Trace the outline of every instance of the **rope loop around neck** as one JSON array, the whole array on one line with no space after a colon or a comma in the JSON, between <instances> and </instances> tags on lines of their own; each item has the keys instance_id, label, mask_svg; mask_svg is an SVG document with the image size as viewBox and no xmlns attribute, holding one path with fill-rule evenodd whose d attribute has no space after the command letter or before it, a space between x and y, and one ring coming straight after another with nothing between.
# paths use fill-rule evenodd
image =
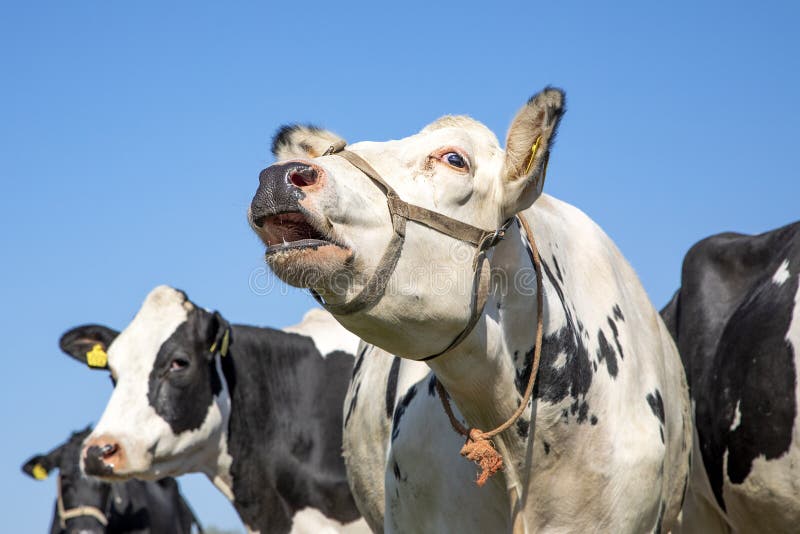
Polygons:
<instances>
[{"instance_id":1,"label":"rope loop around neck","mask_svg":"<svg viewBox=\"0 0 800 534\"><path fill-rule=\"evenodd\" d=\"M504 467L502 456L497 452L491 439L508 429L514 424L526 409L531 398L535 381L538 374L543 336L543 287L541 261L538 249L535 242L532 230L523 216L518 214L516 218L526 234L531 250L536 277L537 293L537 321L533 359L531 363L531 370L526 388L518 408L505 422L492 430L485 432L475 428L468 428L459 421L455 416L450 405L449 396L440 380L436 380L437 392L453 429L462 436L466 437L466 441L461 451L461 455L478 464L482 471L476 481L478 486L483 486L489 478Z\"/></svg>"}]
</instances>

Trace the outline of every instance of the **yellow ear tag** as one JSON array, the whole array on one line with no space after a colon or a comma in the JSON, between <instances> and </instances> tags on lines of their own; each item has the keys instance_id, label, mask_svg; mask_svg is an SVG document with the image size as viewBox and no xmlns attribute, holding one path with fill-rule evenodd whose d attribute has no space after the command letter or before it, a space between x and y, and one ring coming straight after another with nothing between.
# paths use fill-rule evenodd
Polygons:
<instances>
[{"instance_id":1,"label":"yellow ear tag","mask_svg":"<svg viewBox=\"0 0 800 534\"><path fill-rule=\"evenodd\" d=\"M226 329L222 340L220 352L221 356L225 357L228 351L230 338L230 330Z\"/></svg>"},{"instance_id":2,"label":"yellow ear tag","mask_svg":"<svg viewBox=\"0 0 800 534\"><path fill-rule=\"evenodd\" d=\"M95 344L91 350L86 353L86 362L89 367L98 368L103 368L107 367L107 360L108 362L107 354L103 348L101 344Z\"/></svg>"},{"instance_id":3,"label":"yellow ear tag","mask_svg":"<svg viewBox=\"0 0 800 534\"><path fill-rule=\"evenodd\" d=\"M32 469L32 473L33 477L37 480L43 480L48 477L48 473L46 469L39 464L36 464Z\"/></svg>"},{"instance_id":4,"label":"yellow ear tag","mask_svg":"<svg viewBox=\"0 0 800 534\"><path fill-rule=\"evenodd\" d=\"M228 351L230 338L230 331L228 328L224 333L219 352L222 357L226 356ZM217 346L216 342L212 344L209 350L212 353L216 352Z\"/></svg>"},{"instance_id":5,"label":"yellow ear tag","mask_svg":"<svg viewBox=\"0 0 800 534\"><path fill-rule=\"evenodd\" d=\"M539 147L541 139L541 136L537 136L537 138L534 144L531 149L531 156L524 174L526 175L529 173Z\"/></svg>"}]
</instances>

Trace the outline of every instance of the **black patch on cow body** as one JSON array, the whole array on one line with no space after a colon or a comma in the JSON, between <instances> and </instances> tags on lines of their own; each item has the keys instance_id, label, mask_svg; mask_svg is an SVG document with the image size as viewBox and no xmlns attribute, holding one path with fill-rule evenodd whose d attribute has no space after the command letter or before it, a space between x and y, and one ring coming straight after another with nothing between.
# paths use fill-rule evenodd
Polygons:
<instances>
[{"instance_id":1,"label":"black patch on cow body","mask_svg":"<svg viewBox=\"0 0 800 534\"><path fill-rule=\"evenodd\" d=\"M611 317L608 317L607 321L611 330L613 333L615 344L617 348L620 359L624 359L624 355L622 347L619 340L619 333L617 325Z\"/></svg>"},{"instance_id":2,"label":"black patch on cow body","mask_svg":"<svg viewBox=\"0 0 800 534\"><path fill-rule=\"evenodd\" d=\"M598 345L597 355L598 361L605 363L609 374L612 378L616 378L618 372L618 368L616 356L614 349L607 340L604 333L601 328L598 332Z\"/></svg>"},{"instance_id":3,"label":"black patch on cow body","mask_svg":"<svg viewBox=\"0 0 800 534\"><path fill-rule=\"evenodd\" d=\"M344 422L344 426L347 426L352 415L356 407L358 399L358 395L360 390L361 383L358 383L355 388L354 392L350 399L348 410Z\"/></svg>"},{"instance_id":4,"label":"black patch on cow body","mask_svg":"<svg viewBox=\"0 0 800 534\"><path fill-rule=\"evenodd\" d=\"M582 422L586 419L585 415L588 411L585 397L591 385L593 372L587 348L582 337L578 333L573 315L566 303L562 290L546 263L542 262L544 271L557 294L565 315L566 326L556 331L544 336L537 383L534 389L534 397L555 404L571 397L577 403L575 413L584 415ZM518 383L526 383L530 373L533 351L526 355L526 363L522 375L518 379ZM565 357L565 364L559 368L554 367L556 359L562 352Z\"/></svg>"},{"instance_id":5,"label":"black patch on cow body","mask_svg":"<svg viewBox=\"0 0 800 534\"><path fill-rule=\"evenodd\" d=\"M553 254L551 258L556 271L556 275L557 275L559 281L563 284L564 282L563 276L560 267L556 258Z\"/></svg>"},{"instance_id":6,"label":"black patch on cow body","mask_svg":"<svg viewBox=\"0 0 800 534\"><path fill-rule=\"evenodd\" d=\"M310 338L273 329L235 325L233 338L228 355L220 360L231 397L231 413L228 431L228 451L233 459L230 469L233 481L234 506L245 524L251 529L263 532L288 533L291 528L293 515L304 508L311 507L340 522L350 522L359 516L348 485L341 450L344 399L354 364L353 356L336 350L323 358Z\"/></svg>"},{"instance_id":7,"label":"black patch on cow body","mask_svg":"<svg viewBox=\"0 0 800 534\"><path fill-rule=\"evenodd\" d=\"M624 316L620 307L619 304L615 304L612 309L613 314L615 319L618 320L625 321Z\"/></svg>"},{"instance_id":8,"label":"black patch on cow body","mask_svg":"<svg viewBox=\"0 0 800 534\"><path fill-rule=\"evenodd\" d=\"M517 433L520 437L524 439L528 437L529 432L530 422L524 418L520 417L516 422Z\"/></svg>"},{"instance_id":9,"label":"black patch on cow body","mask_svg":"<svg viewBox=\"0 0 800 534\"><path fill-rule=\"evenodd\" d=\"M663 401L662 397L658 388L656 388L653 394L647 394L646 399L651 409L656 417L657 417L661 424L665 424L665 414Z\"/></svg>"},{"instance_id":10,"label":"black patch on cow body","mask_svg":"<svg viewBox=\"0 0 800 534\"><path fill-rule=\"evenodd\" d=\"M431 372L431 376L428 382L428 395L434 397L436 396L436 388L437 380L436 376L432 373Z\"/></svg>"},{"instance_id":11,"label":"black patch on cow body","mask_svg":"<svg viewBox=\"0 0 800 534\"><path fill-rule=\"evenodd\" d=\"M797 293L800 261L800 222L773 231L754 236L729 233L712 236L694 245L684 260L680 289L661 313L678 347L686 370L692 398L695 403L695 417L702 459L718 504L724 511L726 507L723 497L723 474L726 469L731 483L740 484L748 477L756 457L772 460L783 456L792 446L793 425L797 414L795 353L786 338L794 311L794 299ZM784 261L788 261L789 277L780 284L771 279ZM738 409L738 424L733 428ZM727 467L723 465L727 453Z\"/></svg>"},{"instance_id":12,"label":"black patch on cow body","mask_svg":"<svg viewBox=\"0 0 800 534\"><path fill-rule=\"evenodd\" d=\"M543 440L543 445L544 451L546 455L549 455L550 449L550 445L548 442L544 441Z\"/></svg>"},{"instance_id":13,"label":"black patch on cow body","mask_svg":"<svg viewBox=\"0 0 800 534\"><path fill-rule=\"evenodd\" d=\"M598 419L596 415L591 415L590 418L590 423L591 425L595 425L598 423Z\"/></svg>"},{"instance_id":14,"label":"black patch on cow body","mask_svg":"<svg viewBox=\"0 0 800 534\"><path fill-rule=\"evenodd\" d=\"M391 418L394 412L394 408L397 391L399 372L401 362L399 357L395 356L392 361L388 377L385 401L386 415L387 418Z\"/></svg>"},{"instance_id":15,"label":"black patch on cow body","mask_svg":"<svg viewBox=\"0 0 800 534\"><path fill-rule=\"evenodd\" d=\"M399 435L399 424L408 406L416 395L416 385L412 385L405 394L394 411L391 436L393 442Z\"/></svg>"}]
</instances>

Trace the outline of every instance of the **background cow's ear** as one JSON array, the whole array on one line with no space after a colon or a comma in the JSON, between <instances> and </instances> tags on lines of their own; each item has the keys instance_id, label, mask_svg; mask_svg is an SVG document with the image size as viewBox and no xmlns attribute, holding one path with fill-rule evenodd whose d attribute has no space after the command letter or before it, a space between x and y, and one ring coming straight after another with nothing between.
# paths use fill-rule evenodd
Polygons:
<instances>
[{"instance_id":1,"label":"background cow's ear","mask_svg":"<svg viewBox=\"0 0 800 534\"><path fill-rule=\"evenodd\" d=\"M78 361L95 369L107 369L107 349L120 332L101 325L92 324L80 326L72 329L63 334L59 343L61 350Z\"/></svg>"},{"instance_id":2,"label":"background cow's ear","mask_svg":"<svg viewBox=\"0 0 800 534\"><path fill-rule=\"evenodd\" d=\"M565 93L559 89L549 87L532 97L519 111L512 122L507 135L506 144L506 154L502 173L504 192L503 210L505 219L529 207L541 193L544 183L544 175L551 150L561 118L565 111Z\"/></svg>"},{"instance_id":3,"label":"background cow's ear","mask_svg":"<svg viewBox=\"0 0 800 534\"><path fill-rule=\"evenodd\" d=\"M333 145L338 151L346 145L346 141L337 135L331 132L312 125L291 124L282 126L273 137L271 150L277 161L299 158L313 158L321 156Z\"/></svg>"},{"instance_id":4,"label":"background cow's ear","mask_svg":"<svg viewBox=\"0 0 800 534\"><path fill-rule=\"evenodd\" d=\"M55 453L51 453L47 455L35 455L25 462L22 466L22 470L24 473L37 480L43 480L47 478L49 473L56 465L52 456Z\"/></svg>"},{"instance_id":5,"label":"background cow's ear","mask_svg":"<svg viewBox=\"0 0 800 534\"><path fill-rule=\"evenodd\" d=\"M209 330L209 337L210 341L209 352L213 354L219 353L223 357L227 355L230 344L233 342L233 332L230 324L218 311L214 311L211 317L211 322Z\"/></svg>"}]
</instances>

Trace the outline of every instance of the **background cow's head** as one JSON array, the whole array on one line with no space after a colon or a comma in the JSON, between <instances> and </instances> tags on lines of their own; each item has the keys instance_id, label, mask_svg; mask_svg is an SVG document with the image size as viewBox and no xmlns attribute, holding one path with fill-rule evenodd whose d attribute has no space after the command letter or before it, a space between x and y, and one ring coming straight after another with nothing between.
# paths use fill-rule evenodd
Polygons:
<instances>
[{"instance_id":1,"label":"background cow's head","mask_svg":"<svg viewBox=\"0 0 800 534\"><path fill-rule=\"evenodd\" d=\"M316 290L328 303L338 304L354 297L374 271L393 233L384 190L341 156L322 156L329 146L340 147L345 143L333 134L313 127L292 126L282 128L273 141L273 152L279 162L261 172L259 186L250 208L251 225L267 246L267 261L275 273L287 283ZM469 117L445 116L408 138L385 142L359 142L346 147L373 166L403 200L484 229L492 231L516 213L529 207L541 193L543 173L564 107L564 92L550 87L530 99L515 116L507 135L505 152L490 129ZM344 325L364 339L405 357L423 356L444 348L467 321L471 291L473 246L412 222L407 228L403 250L389 286L377 306L357 314L337 317Z\"/></svg>"},{"instance_id":2,"label":"background cow's head","mask_svg":"<svg viewBox=\"0 0 800 534\"><path fill-rule=\"evenodd\" d=\"M194 305L183 292L164 286L152 290L129 326L115 337L110 334L112 330L92 325L75 328L62 337L62 349L81 361L102 360L101 351L107 354L107 366L116 384L107 406L95 430L86 440L82 460L84 470L92 475L108 479L116 479L132 477L153 479L188 472L216 460L221 434L227 426L230 402L219 360L230 340L230 325L216 312L209 312Z\"/></svg>"},{"instance_id":3,"label":"background cow's head","mask_svg":"<svg viewBox=\"0 0 800 534\"><path fill-rule=\"evenodd\" d=\"M91 431L91 426L83 430L72 434L68 440L47 453L33 456L22 465L23 472L37 480L43 480L56 471L60 474L59 481L64 510L71 510L86 506L93 507L104 513L108 508L108 500L111 493L111 486L83 474L80 469L79 463L83 441ZM62 530L58 516L53 518L55 532L68 532L105 533L105 527L92 515L82 515L65 520L66 528Z\"/></svg>"}]
</instances>

